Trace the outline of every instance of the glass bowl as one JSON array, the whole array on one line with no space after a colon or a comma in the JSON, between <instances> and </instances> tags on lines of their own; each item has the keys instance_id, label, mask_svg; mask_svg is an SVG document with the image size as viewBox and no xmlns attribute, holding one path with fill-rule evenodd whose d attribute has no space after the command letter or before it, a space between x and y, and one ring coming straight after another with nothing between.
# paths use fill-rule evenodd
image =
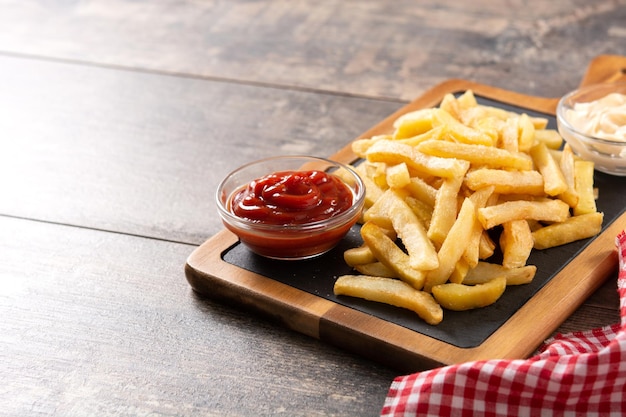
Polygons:
<instances>
[{"instance_id":1,"label":"glass bowl","mask_svg":"<svg viewBox=\"0 0 626 417\"><path fill-rule=\"evenodd\" d=\"M253 252L264 257L283 260L295 260L311 258L327 252L336 246L361 216L365 198L365 187L359 175L348 165L321 158L305 156L279 156L260 160L244 165L227 175L219 185L216 192L216 201L219 214L225 227L239 237L240 242ZM234 214L232 207L233 196L253 181L272 173L288 171L306 172L312 170L321 171L339 178L350 189L352 196L352 203L349 208L325 219L294 224L271 224L251 220Z\"/></svg>"},{"instance_id":2,"label":"glass bowl","mask_svg":"<svg viewBox=\"0 0 626 417\"><path fill-rule=\"evenodd\" d=\"M586 131L593 123L597 126L611 126L611 130L615 128L615 123L626 123L626 113L613 110L611 116L604 115L602 119L597 119L598 115L597 111L590 112L589 107L597 100L602 99L611 93L626 94L626 82L619 82L615 83L605 83L586 86L571 92L562 97L558 103L556 114L558 130L563 138L577 155L584 159L594 162L596 170L613 175L626 176L626 141L613 139L596 130L592 134ZM614 110L618 107L609 106ZM620 108L626 111L626 107Z\"/></svg>"}]
</instances>

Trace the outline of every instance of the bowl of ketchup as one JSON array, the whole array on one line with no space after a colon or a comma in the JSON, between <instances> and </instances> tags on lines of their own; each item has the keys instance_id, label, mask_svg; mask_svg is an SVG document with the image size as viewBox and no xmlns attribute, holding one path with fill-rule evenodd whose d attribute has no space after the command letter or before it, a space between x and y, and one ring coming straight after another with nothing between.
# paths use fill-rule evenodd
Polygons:
<instances>
[{"instance_id":1,"label":"bowl of ketchup","mask_svg":"<svg viewBox=\"0 0 626 417\"><path fill-rule=\"evenodd\" d=\"M216 201L219 214L226 228L238 236L241 243L256 254L273 259L294 260L311 258L327 252L337 245L350 229L360 218L365 198L365 187L360 177L350 166L327 159L307 156L279 156L259 160L245 165L230 173L219 185L216 192Z\"/></svg>"}]
</instances>

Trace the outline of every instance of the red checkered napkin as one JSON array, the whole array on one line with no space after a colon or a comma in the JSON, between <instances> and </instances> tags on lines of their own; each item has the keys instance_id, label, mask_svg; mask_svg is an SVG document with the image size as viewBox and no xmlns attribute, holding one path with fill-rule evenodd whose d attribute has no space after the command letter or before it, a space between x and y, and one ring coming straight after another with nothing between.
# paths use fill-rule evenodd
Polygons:
<instances>
[{"instance_id":1,"label":"red checkered napkin","mask_svg":"<svg viewBox=\"0 0 626 417\"><path fill-rule=\"evenodd\" d=\"M619 256L618 290L620 298L620 309L621 323L596 330L560 335L545 342L537 355L525 360L488 360L463 363L398 377L392 382L380 416L559 416L626 416L626 233L622 231L616 239Z\"/></svg>"}]
</instances>

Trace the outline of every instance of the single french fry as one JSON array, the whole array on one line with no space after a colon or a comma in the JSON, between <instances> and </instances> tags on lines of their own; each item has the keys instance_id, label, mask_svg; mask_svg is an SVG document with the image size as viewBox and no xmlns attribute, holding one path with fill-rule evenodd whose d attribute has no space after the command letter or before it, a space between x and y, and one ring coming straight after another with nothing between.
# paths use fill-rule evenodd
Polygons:
<instances>
[{"instance_id":1,"label":"single french fry","mask_svg":"<svg viewBox=\"0 0 626 417\"><path fill-rule=\"evenodd\" d=\"M432 186L422 179L418 177L412 177L409 184L405 188L410 194L419 200L424 202L434 208L437 194L437 189Z\"/></svg>"},{"instance_id":2,"label":"single french fry","mask_svg":"<svg viewBox=\"0 0 626 417\"><path fill-rule=\"evenodd\" d=\"M499 241L501 249L503 253L503 258L502 265L507 268L517 268L525 266L528 258L534 246L534 241L532 233L526 220L513 220L502 224L503 228Z\"/></svg>"},{"instance_id":3,"label":"single french fry","mask_svg":"<svg viewBox=\"0 0 626 417\"><path fill-rule=\"evenodd\" d=\"M526 171L510 171L499 169L477 169L467 173L465 180L465 184L469 189L476 190L489 186L494 186L494 193L501 194L526 194L538 196L543 196L544 191L543 176L537 171L532 170Z\"/></svg>"},{"instance_id":4,"label":"single french fry","mask_svg":"<svg viewBox=\"0 0 626 417\"><path fill-rule=\"evenodd\" d=\"M435 157L448 158L453 158L468 161L475 166L485 166L493 168L503 168L521 170L528 170L532 169L532 159L527 155L519 152L515 153L502 149L491 146L469 144L438 140L429 140L419 144L416 149L421 152Z\"/></svg>"},{"instance_id":5,"label":"single french fry","mask_svg":"<svg viewBox=\"0 0 626 417\"><path fill-rule=\"evenodd\" d=\"M390 202L388 208L388 215L391 221L393 227L406 250L409 256L409 265L416 270L428 271L437 268L439 264L436 250L432 243L428 238L426 230L418 218L409 206L400 195L392 190L386 196Z\"/></svg>"},{"instance_id":6,"label":"single french fry","mask_svg":"<svg viewBox=\"0 0 626 417\"><path fill-rule=\"evenodd\" d=\"M371 276L365 276L345 275L339 277L334 284L334 293L337 295L343 295L361 298L372 301L384 303L413 311L428 324L435 325L440 323L443 318L443 312L440 305L436 302L431 295L423 291L419 291L402 281L393 279Z\"/></svg>"},{"instance_id":7,"label":"single french fry","mask_svg":"<svg viewBox=\"0 0 626 417\"><path fill-rule=\"evenodd\" d=\"M394 188L402 188L408 185L411 181L411 177L407 167L406 163L402 162L395 165L388 166L386 172L386 182L389 187Z\"/></svg>"},{"instance_id":8,"label":"single french fry","mask_svg":"<svg viewBox=\"0 0 626 417\"><path fill-rule=\"evenodd\" d=\"M438 285L432 288L432 294L436 301L443 307L449 310L458 311L462 311L485 307L494 303L499 299L506 289L506 278L503 276L499 276L486 283L471 286L462 284L450 283Z\"/></svg>"},{"instance_id":9,"label":"single french fry","mask_svg":"<svg viewBox=\"0 0 626 417\"><path fill-rule=\"evenodd\" d=\"M435 269L427 272L424 287L424 291L430 291L434 286L445 283L449 278L453 271L456 264L462 256L465 250L465 246L471 234L476 214L474 205L470 199L466 198L463 202L457 218L454 223L442 244L438 252L439 266Z\"/></svg>"},{"instance_id":10,"label":"single french fry","mask_svg":"<svg viewBox=\"0 0 626 417\"><path fill-rule=\"evenodd\" d=\"M534 248L540 250L569 243L575 241L592 237L598 234L602 230L603 213L599 212L593 212L571 217L563 222L549 225L535 231L532 234L534 241Z\"/></svg>"},{"instance_id":11,"label":"single french fry","mask_svg":"<svg viewBox=\"0 0 626 417\"><path fill-rule=\"evenodd\" d=\"M509 201L493 206L482 208L478 210L478 217L484 228L487 230L504 223L515 220L525 220L529 219L541 221L554 222L564 222L569 216L569 206L560 200L543 199L536 201Z\"/></svg>"},{"instance_id":12,"label":"single french fry","mask_svg":"<svg viewBox=\"0 0 626 417\"><path fill-rule=\"evenodd\" d=\"M541 142L545 143L548 148L555 150L560 149L563 144L563 139L560 134L556 130L552 129L535 129L535 140Z\"/></svg>"},{"instance_id":13,"label":"single french fry","mask_svg":"<svg viewBox=\"0 0 626 417\"><path fill-rule=\"evenodd\" d=\"M428 237L436 244L441 244L445 238L455 221L457 214L457 197L464 177L451 178L446 179L439 189L437 195L428 231Z\"/></svg>"},{"instance_id":14,"label":"single french fry","mask_svg":"<svg viewBox=\"0 0 626 417\"><path fill-rule=\"evenodd\" d=\"M463 258L470 268L475 267L480 258L480 242L484 230L480 222L477 217L477 211L478 209L486 206L489 199L493 193L494 187L490 186L479 189L468 197L474 205L476 212L476 216L474 220L474 224L463 255Z\"/></svg>"},{"instance_id":15,"label":"single french fry","mask_svg":"<svg viewBox=\"0 0 626 417\"><path fill-rule=\"evenodd\" d=\"M415 269L410 266L410 261L409 256L402 251L384 232L380 227L373 223L367 222L361 228L361 235L364 241L370 248L375 257L382 263L397 274L400 279L417 289L422 289L424 284L425 276L424 272Z\"/></svg>"},{"instance_id":16,"label":"single french fry","mask_svg":"<svg viewBox=\"0 0 626 417\"><path fill-rule=\"evenodd\" d=\"M479 259L484 260L490 258L495 252L496 245L487 232L488 231L483 231L480 238L479 247Z\"/></svg>"},{"instance_id":17,"label":"single french fry","mask_svg":"<svg viewBox=\"0 0 626 417\"><path fill-rule=\"evenodd\" d=\"M481 261L474 268L469 270L463 281L464 284L469 285L483 284L499 276L504 276L506 279L506 285L521 285L531 283L536 273L537 267L534 265L527 265L517 268L507 268L499 264L497 264Z\"/></svg>"},{"instance_id":18,"label":"single french fry","mask_svg":"<svg viewBox=\"0 0 626 417\"><path fill-rule=\"evenodd\" d=\"M453 270L449 278L449 282L461 284L464 280L470 269L469 263L462 257L455 265Z\"/></svg>"},{"instance_id":19,"label":"single french fry","mask_svg":"<svg viewBox=\"0 0 626 417\"><path fill-rule=\"evenodd\" d=\"M405 201L420 220L424 226L427 230L430 226L433 211L433 207L426 203L422 201L411 196L406 196Z\"/></svg>"},{"instance_id":20,"label":"single french fry","mask_svg":"<svg viewBox=\"0 0 626 417\"><path fill-rule=\"evenodd\" d=\"M548 120L546 117L532 116L527 116L534 127L535 129L535 137L536 135L536 131L539 130L544 130L546 129L548 124Z\"/></svg>"},{"instance_id":21,"label":"single french fry","mask_svg":"<svg viewBox=\"0 0 626 417\"><path fill-rule=\"evenodd\" d=\"M414 147L394 141L382 140L373 144L368 150L366 154L367 159L372 162L384 162L388 164L396 164L405 162L409 168L423 173L429 175L446 178L453 178L463 176L469 167L469 163L466 161L448 158L441 158L425 154L419 151Z\"/></svg>"},{"instance_id":22,"label":"single french fry","mask_svg":"<svg viewBox=\"0 0 626 417\"><path fill-rule=\"evenodd\" d=\"M387 197L391 191L388 189L382 193L380 197L364 212L363 217L363 223L371 222L376 224L380 227L387 229L392 229L393 227L390 219L388 215L389 205L390 207L390 201Z\"/></svg>"},{"instance_id":23,"label":"single french fry","mask_svg":"<svg viewBox=\"0 0 626 417\"><path fill-rule=\"evenodd\" d=\"M354 267L357 265L372 263L378 261L367 245L363 245L353 248L347 249L344 253L344 260L348 266Z\"/></svg>"},{"instance_id":24,"label":"single french fry","mask_svg":"<svg viewBox=\"0 0 626 417\"><path fill-rule=\"evenodd\" d=\"M544 183L544 190L547 195L554 197L567 191L568 187L563 174L559 166L553 158L544 142L539 142L530 148L530 154L537 168L543 177Z\"/></svg>"},{"instance_id":25,"label":"single french fry","mask_svg":"<svg viewBox=\"0 0 626 417\"><path fill-rule=\"evenodd\" d=\"M577 206L579 199L578 192L576 191L575 176L575 157L569 144L566 144L563 148L559 162L560 167L567 185L567 189L563 193L559 195L559 198L568 204L572 208Z\"/></svg>"},{"instance_id":26,"label":"single french fry","mask_svg":"<svg viewBox=\"0 0 626 417\"><path fill-rule=\"evenodd\" d=\"M398 275L393 271L380 262L373 262L371 263L359 264L354 266L355 270L364 275L375 276L390 278L399 279Z\"/></svg>"},{"instance_id":27,"label":"single french fry","mask_svg":"<svg viewBox=\"0 0 626 417\"><path fill-rule=\"evenodd\" d=\"M432 114L435 109L425 108L404 114L394 121L393 126L395 130L393 134L393 139L397 139L410 138L425 133L433 128L432 121Z\"/></svg>"},{"instance_id":28,"label":"single french fry","mask_svg":"<svg viewBox=\"0 0 626 417\"><path fill-rule=\"evenodd\" d=\"M574 162L575 172L575 188L578 194L579 198L578 204L573 209L574 215L578 215L592 213L597 211L593 186L594 164L593 162L584 160L578 160Z\"/></svg>"},{"instance_id":29,"label":"single french fry","mask_svg":"<svg viewBox=\"0 0 626 417\"><path fill-rule=\"evenodd\" d=\"M524 152L528 152L534 144L535 140L535 125L532 120L527 114L523 113L518 118L520 134L519 135L519 151Z\"/></svg>"}]
</instances>

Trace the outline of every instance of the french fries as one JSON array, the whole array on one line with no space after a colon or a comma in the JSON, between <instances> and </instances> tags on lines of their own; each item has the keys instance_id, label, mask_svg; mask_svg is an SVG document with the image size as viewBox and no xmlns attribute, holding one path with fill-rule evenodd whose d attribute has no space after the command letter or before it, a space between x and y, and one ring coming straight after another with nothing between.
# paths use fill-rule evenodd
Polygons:
<instances>
[{"instance_id":1,"label":"french fries","mask_svg":"<svg viewBox=\"0 0 626 417\"><path fill-rule=\"evenodd\" d=\"M428 323L433 325L438 324L443 320L443 312L441 306L435 302L431 294L416 289L402 281L393 279L365 275L365 276L344 275L338 278L334 287L334 291L336 295L347 295L384 303L408 309L415 312Z\"/></svg>"},{"instance_id":2,"label":"french fries","mask_svg":"<svg viewBox=\"0 0 626 417\"><path fill-rule=\"evenodd\" d=\"M500 246L503 253L502 265L506 268L512 269L525 266L528 258L534 245L534 239L527 220L515 220L503 223L503 229L499 241Z\"/></svg>"},{"instance_id":3,"label":"french fries","mask_svg":"<svg viewBox=\"0 0 626 417\"><path fill-rule=\"evenodd\" d=\"M438 268L427 272L424 287L425 290L430 292L434 286L442 284L446 282L454 270L456 265L463 255L467 244L471 236L474 225L475 213L474 205L470 199L466 198L463 203L458 215L455 219L454 223L442 244L438 254Z\"/></svg>"},{"instance_id":4,"label":"french fries","mask_svg":"<svg viewBox=\"0 0 626 417\"><path fill-rule=\"evenodd\" d=\"M484 307L495 303L505 291L507 283L505 276L498 276L485 283L473 285L473 286L454 283L441 284L432 288L432 293L435 299L440 305L449 310L457 311L461 311Z\"/></svg>"},{"instance_id":5,"label":"french fries","mask_svg":"<svg viewBox=\"0 0 626 417\"><path fill-rule=\"evenodd\" d=\"M444 310L465 310L485 307L498 301L509 285L524 285L533 281L537 267L527 264L531 252L565 244L594 236L602 230L603 214L597 211L593 181L593 164L575 156L556 131L547 127L547 120L479 104L470 90L459 96L445 95L439 107L419 110L401 116L393 124L393 132L353 142L353 151L362 158L356 170L363 177L367 190L361 232L363 246L346 250L345 260L358 274L338 277L334 290L337 295L359 297L413 310L427 323L435 325L441 322ZM491 260L496 251L502 255L497 264Z\"/></svg>"},{"instance_id":6,"label":"french fries","mask_svg":"<svg viewBox=\"0 0 626 417\"><path fill-rule=\"evenodd\" d=\"M507 201L500 204L482 208L478 210L478 218L486 230L510 221L519 220L533 220L551 222L562 222L566 220L570 214L568 205L561 200L545 199L537 201L522 200L514 201Z\"/></svg>"},{"instance_id":7,"label":"french fries","mask_svg":"<svg viewBox=\"0 0 626 417\"><path fill-rule=\"evenodd\" d=\"M396 273L398 277L417 289L422 289L425 278L425 273L412 267L410 264L409 256L402 251L384 232L381 228L374 223L368 221L361 229L361 234L365 242L370 248L375 257L385 266Z\"/></svg>"}]
</instances>

